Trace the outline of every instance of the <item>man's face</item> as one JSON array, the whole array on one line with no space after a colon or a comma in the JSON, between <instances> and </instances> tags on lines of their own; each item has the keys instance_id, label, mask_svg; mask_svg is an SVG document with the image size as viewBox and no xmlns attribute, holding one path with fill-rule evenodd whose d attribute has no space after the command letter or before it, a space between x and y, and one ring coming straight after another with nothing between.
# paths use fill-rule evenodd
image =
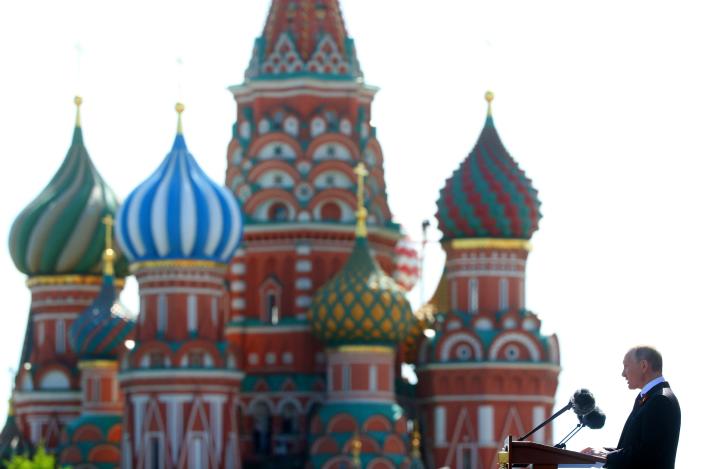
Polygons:
<instances>
[{"instance_id":1,"label":"man's face","mask_svg":"<svg viewBox=\"0 0 705 469\"><path fill-rule=\"evenodd\" d=\"M625 356L623 362L623 369L622 376L627 380L628 388L631 389L641 389L646 383L646 374L648 366L645 360L638 361L634 352L630 351Z\"/></svg>"}]
</instances>

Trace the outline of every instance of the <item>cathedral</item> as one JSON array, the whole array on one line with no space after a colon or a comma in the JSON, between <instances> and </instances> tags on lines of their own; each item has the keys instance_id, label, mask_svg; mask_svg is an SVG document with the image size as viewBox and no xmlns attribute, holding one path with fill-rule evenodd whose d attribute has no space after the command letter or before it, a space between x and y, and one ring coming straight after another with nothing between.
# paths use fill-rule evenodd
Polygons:
<instances>
[{"instance_id":1,"label":"cathedral","mask_svg":"<svg viewBox=\"0 0 705 469\"><path fill-rule=\"evenodd\" d=\"M55 455L59 464L79 468L253 468L368 469L421 468L487 469L496 467L496 455L507 435L523 435L551 415L560 367L558 338L541 334L541 321L524 303L526 262L541 215L537 191L499 139L488 91L485 126L467 140L469 152L439 190L436 217L446 255L444 271L431 299L414 312L405 296L419 276L418 244L405 237L387 202L383 152L371 119L376 88L366 83L337 0L273 0L261 36L256 39L243 82L230 88L237 110L226 152L227 169L223 179L205 174L187 147L188 128L181 123L185 105L176 104L176 131L171 149L157 169L134 167L144 181L124 197L118 197L96 169L83 141L80 116L81 98L75 98L76 120L68 153L46 188L17 215L9 235L9 250L17 269L26 275L31 304L7 421L0 437L1 457L42 445ZM118 297L129 274L139 283L139 312L127 312ZM401 374L402 364L413 365L418 381L412 383ZM550 426L535 434L534 442L551 442Z\"/></svg>"}]
</instances>

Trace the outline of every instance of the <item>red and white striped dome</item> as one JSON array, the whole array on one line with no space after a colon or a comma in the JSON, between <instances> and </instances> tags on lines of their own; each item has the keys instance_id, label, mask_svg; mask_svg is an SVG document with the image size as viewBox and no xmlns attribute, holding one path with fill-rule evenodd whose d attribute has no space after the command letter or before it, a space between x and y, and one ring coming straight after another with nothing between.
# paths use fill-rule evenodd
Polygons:
<instances>
[{"instance_id":1,"label":"red and white striped dome","mask_svg":"<svg viewBox=\"0 0 705 469\"><path fill-rule=\"evenodd\" d=\"M419 256L414 243L408 236L405 236L399 240L395 248L395 269L393 275L394 280L407 292L413 288L419 279L420 273L420 267Z\"/></svg>"}]
</instances>

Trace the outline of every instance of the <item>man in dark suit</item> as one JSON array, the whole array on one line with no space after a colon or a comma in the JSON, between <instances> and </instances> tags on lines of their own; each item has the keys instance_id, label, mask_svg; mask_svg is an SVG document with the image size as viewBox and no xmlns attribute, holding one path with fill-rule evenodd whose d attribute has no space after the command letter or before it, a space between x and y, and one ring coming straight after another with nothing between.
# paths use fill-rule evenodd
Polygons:
<instances>
[{"instance_id":1,"label":"man in dark suit","mask_svg":"<svg viewBox=\"0 0 705 469\"><path fill-rule=\"evenodd\" d=\"M642 389L624 426L617 448L605 448L601 450L587 449L583 452L606 456L608 469L674 469L681 419L679 404L669 385L662 376L662 358L660 353L652 347L638 346L628 351L624 358L622 375L627 381L629 389Z\"/></svg>"}]
</instances>

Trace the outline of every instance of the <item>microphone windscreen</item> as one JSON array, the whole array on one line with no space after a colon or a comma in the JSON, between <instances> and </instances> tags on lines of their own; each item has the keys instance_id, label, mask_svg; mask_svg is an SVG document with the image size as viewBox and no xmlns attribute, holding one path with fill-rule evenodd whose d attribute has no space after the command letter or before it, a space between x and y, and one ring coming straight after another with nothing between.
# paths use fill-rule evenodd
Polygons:
<instances>
[{"instance_id":1,"label":"microphone windscreen","mask_svg":"<svg viewBox=\"0 0 705 469\"><path fill-rule=\"evenodd\" d=\"M585 415L591 412L595 409L595 401L594 397L590 391L584 388L576 391L571 399L571 404L572 402L574 412L579 416Z\"/></svg>"},{"instance_id":2,"label":"microphone windscreen","mask_svg":"<svg viewBox=\"0 0 705 469\"><path fill-rule=\"evenodd\" d=\"M591 429L601 429L604 425L606 420L606 416L599 407L595 407L593 411L585 415L579 417L581 423Z\"/></svg>"}]
</instances>

